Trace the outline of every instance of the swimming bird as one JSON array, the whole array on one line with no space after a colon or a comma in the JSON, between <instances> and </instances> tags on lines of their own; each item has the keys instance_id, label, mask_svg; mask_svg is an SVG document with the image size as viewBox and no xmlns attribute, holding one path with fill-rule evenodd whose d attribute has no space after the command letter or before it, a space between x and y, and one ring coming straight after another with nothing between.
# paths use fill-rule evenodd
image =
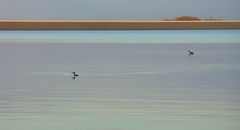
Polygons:
<instances>
[{"instance_id":1,"label":"swimming bird","mask_svg":"<svg viewBox=\"0 0 240 130\"><path fill-rule=\"evenodd\" d=\"M195 53L193 52L190 50L189 51L188 49L189 55L193 55Z\"/></svg>"},{"instance_id":2,"label":"swimming bird","mask_svg":"<svg viewBox=\"0 0 240 130\"><path fill-rule=\"evenodd\" d=\"M76 74L76 72L72 72L73 76L73 80L74 79L78 76L80 75Z\"/></svg>"}]
</instances>

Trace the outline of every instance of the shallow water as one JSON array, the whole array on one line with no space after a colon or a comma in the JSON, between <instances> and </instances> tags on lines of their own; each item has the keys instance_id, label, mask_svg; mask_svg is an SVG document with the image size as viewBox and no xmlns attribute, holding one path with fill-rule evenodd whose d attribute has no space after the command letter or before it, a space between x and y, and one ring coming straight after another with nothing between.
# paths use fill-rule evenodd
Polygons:
<instances>
[{"instance_id":1,"label":"shallow water","mask_svg":"<svg viewBox=\"0 0 240 130\"><path fill-rule=\"evenodd\" d=\"M215 42L191 43L187 43L183 40L176 43L162 43L160 37L159 43L148 43L134 44L126 42L118 43L104 43L104 40L112 41L114 39L107 37L114 35L110 32L106 32L110 34L94 32L92 36L91 31L86 34L84 32L70 33L80 36L77 41L81 41L83 33L89 37L97 35L106 35L99 42L83 43L77 44L76 40L67 42L57 42L60 32L36 32L32 34L36 38L26 38L18 37L20 34L26 36L31 33L7 32L3 33L5 37L0 38L0 69L0 129L5 130L16 130L20 129L29 130L50 130L54 129L63 130L74 130L78 129L91 130L157 130L161 129L170 130L211 130L215 129L222 130L238 130L240 121L240 83L239 79L240 75L240 44L236 43L238 38L232 39L232 34L237 37L240 33L236 32L208 32L209 37L214 34L214 36L226 33L225 40L230 42L218 44L217 40L211 39ZM123 41L128 40L127 36L135 35L135 43L141 38L146 40L149 36L145 36L144 32L125 32L129 35L121 34ZM80 75L74 81L72 78L71 71L75 71ZM196 53L192 56L188 56L187 51L190 48ZM49 37L55 35L51 42L46 42L44 37ZM164 33L156 31L155 38ZM68 31L65 39L73 37ZM174 40L177 32L173 33L169 32ZM185 31L184 37L194 33ZM206 35L206 30L204 33L198 32L194 35ZM120 37L114 34L120 32L113 32L115 37ZM179 35L183 35L180 30Z\"/></svg>"}]
</instances>

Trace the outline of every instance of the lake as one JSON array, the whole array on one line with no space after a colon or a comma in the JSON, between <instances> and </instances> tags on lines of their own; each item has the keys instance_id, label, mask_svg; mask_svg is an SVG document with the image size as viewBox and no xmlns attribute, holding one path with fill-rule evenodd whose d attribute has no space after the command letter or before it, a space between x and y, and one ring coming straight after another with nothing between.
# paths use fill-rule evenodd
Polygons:
<instances>
[{"instance_id":1,"label":"lake","mask_svg":"<svg viewBox=\"0 0 240 130\"><path fill-rule=\"evenodd\" d=\"M0 130L7 130L120 130L203 130L239 130L240 124L240 31L227 30L223 31L191 31L186 31L0 31ZM187 50L194 50L194 55L189 56ZM79 76L73 79L72 72L76 72Z\"/></svg>"}]
</instances>

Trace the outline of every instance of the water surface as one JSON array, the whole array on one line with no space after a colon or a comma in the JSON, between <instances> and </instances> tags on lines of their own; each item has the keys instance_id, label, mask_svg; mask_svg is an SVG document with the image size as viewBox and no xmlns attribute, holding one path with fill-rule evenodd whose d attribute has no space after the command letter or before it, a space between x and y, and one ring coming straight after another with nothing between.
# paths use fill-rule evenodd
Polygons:
<instances>
[{"instance_id":1,"label":"water surface","mask_svg":"<svg viewBox=\"0 0 240 130\"><path fill-rule=\"evenodd\" d=\"M240 31L0 31L0 129L7 130L50 130L54 129L63 130L147 130L157 130L161 129L168 130L238 130L240 121L240 52ZM76 71L79 75L76 80L72 79L71 71ZM187 49L191 49L196 53L192 56L188 56Z\"/></svg>"}]
</instances>

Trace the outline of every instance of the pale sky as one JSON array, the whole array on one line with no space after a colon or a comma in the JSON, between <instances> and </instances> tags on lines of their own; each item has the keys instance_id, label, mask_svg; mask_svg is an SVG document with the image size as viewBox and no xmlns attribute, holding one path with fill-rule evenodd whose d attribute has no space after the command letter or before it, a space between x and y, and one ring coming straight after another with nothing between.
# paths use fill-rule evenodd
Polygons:
<instances>
[{"instance_id":1,"label":"pale sky","mask_svg":"<svg viewBox=\"0 0 240 130\"><path fill-rule=\"evenodd\" d=\"M201 18L205 18L211 16L215 18L222 19L240 19L240 0L0 0L0 19L70 19L111 19L117 19L115 20L124 19L159 19L172 18L185 15L197 16Z\"/></svg>"}]
</instances>

